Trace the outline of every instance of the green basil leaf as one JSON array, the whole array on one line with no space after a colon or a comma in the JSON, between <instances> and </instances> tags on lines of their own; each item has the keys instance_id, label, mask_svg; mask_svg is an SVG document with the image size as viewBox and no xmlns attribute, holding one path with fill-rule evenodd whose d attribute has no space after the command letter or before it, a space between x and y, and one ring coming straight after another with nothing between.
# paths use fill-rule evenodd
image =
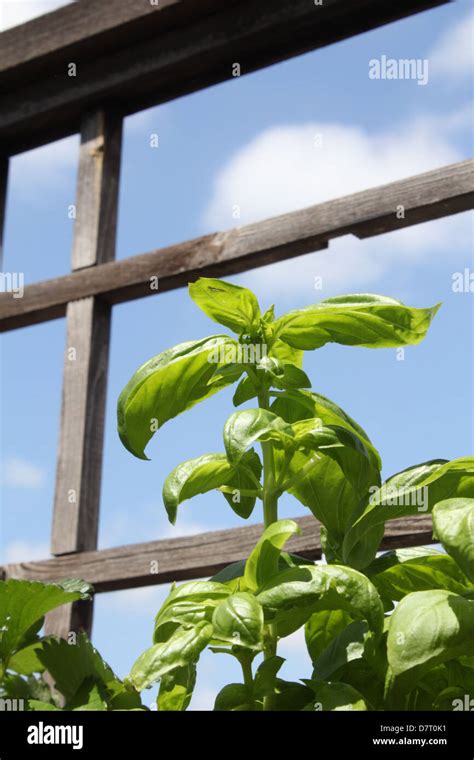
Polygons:
<instances>
[{"instance_id":1,"label":"green basil leaf","mask_svg":"<svg viewBox=\"0 0 474 760\"><path fill-rule=\"evenodd\" d=\"M291 520L279 520L266 528L255 547L252 551L248 559L245 567L244 580L248 589L255 590L262 586L274 576L278 571L281 550L291 536L297 534L302 534L298 524Z\"/></svg>"},{"instance_id":2,"label":"green basil leaf","mask_svg":"<svg viewBox=\"0 0 474 760\"><path fill-rule=\"evenodd\" d=\"M291 424L302 421L317 418L321 419L324 426L331 427L343 428L356 437L364 447L370 460L374 474L373 483L380 482L379 474L381 467L380 455L371 442L366 432L360 425L335 403L320 394L302 390L281 392L272 405L270 410Z\"/></svg>"},{"instance_id":3,"label":"green basil leaf","mask_svg":"<svg viewBox=\"0 0 474 760\"><path fill-rule=\"evenodd\" d=\"M157 643L143 653L134 664L128 678L135 688L140 691L150 686L166 674L178 667L183 667L196 662L201 652L211 640L213 633L213 626L203 621L188 629L177 629L173 635L165 642Z\"/></svg>"},{"instance_id":4,"label":"green basil leaf","mask_svg":"<svg viewBox=\"0 0 474 760\"><path fill-rule=\"evenodd\" d=\"M406 559L384 569L378 573L373 570L374 562L367 570L371 580L382 596L398 602L411 592L440 588L461 594L474 587L456 563L453 558L448 555L438 553Z\"/></svg>"},{"instance_id":5,"label":"green basil leaf","mask_svg":"<svg viewBox=\"0 0 474 760\"><path fill-rule=\"evenodd\" d=\"M193 663L177 668L167 673L161 677L159 692L157 699L157 706L159 711L185 711L190 704L196 681L196 665Z\"/></svg>"},{"instance_id":6,"label":"green basil leaf","mask_svg":"<svg viewBox=\"0 0 474 760\"><path fill-rule=\"evenodd\" d=\"M233 466L233 472L227 484L232 490L232 493L223 493L225 499L236 514L245 520L252 514L256 501L256 497L251 495L246 495L246 492L256 491L256 481L260 482L262 471L262 463L257 453L252 449L244 454L238 464Z\"/></svg>"},{"instance_id":7,"label":"green basil leaf","mask_svg":"<svg viewBox=\"0 0 474 760\"><path fill-rule=\"evenodd\" d=\"M260 665L255 673L253 690L254 696L261 699L274 692L276 683L276 676L285 661L284 658L275 655L264 660Z\"/></svg>"},{"instance_id":8,"label":"green basil leaf","mask_svg":"<svg viewBox=\"0 0 474 760\"><path fill-rule=\"evenodd\" d=\"M212 395L233 381L228 379L209 385L209 381L219 365L228 363L227 358L228 353L235 353L239 344L227 335L209 337L196 341L185 342L165 351L148 361L137 370L120 394L117 408L118 430L120 438L125 447L138 458L146 459L145 448L154 434L164 423Z\"/></svg>"},{"instance_id":9,"label":"green basil leaf","mask_svg":"<svg viewBox=\"0 0 474 760\"><path fill-rule=\"evenodd\" d=\"M318 711L364 711L368 710L368 706L362 695L351 686L347 684L338 682L332 683L323 683L313 679L304 681L309 685L314 693L315 698L307 709Z\"/></svg>"},{"instance_id":10,"label":"green basil leaf","mask_svg":"<svg viewBox=\"0 0 474 760\"><path fill-rule=\"evenodd\" d=\"M302 683L286 681L277 677L275 685L275 692L272 696L272 710L279 711L302 711L314 696L313 691Z\"/></svg>"},{"instance_id":11,"label":"green basil leaf","mask_svg":"<svg viewBox=\"0 0 474 760\"><path fill-rule=\"evenodd\" d=\"M431 510L435 504L444 499L455 496L468 497L474 496L474 458L467 457L447 462L440 460L434 460L412 467L389 478L382 486L367 497L357 518L344 539L343 552L344 561L355 566L353 549L368 531L384 524L388 520ZM365 567L374 557L366 555L359 558L358 568Z\"/></svg>"},{"instance_id":12,"label":"green basil leaf","mask_svg":"<svg viewBox=\"0 0 474 760\"><path fill-rule=\"evenodd\" d=\"M236 382L245 370L245 365L231 362L222 366L218 366L208 382L209 386L216 384L220 387Z\"/></svg>"},{"instance_id":13,"label":"green basil leaf","mask_svg":"<svg viewBox=\"0 0 474 760\"><path fill-rule=\"evenodd\" d=\"M241 379L235 391L233 398L233 405L237 407L249 400L257 396L257 390L249 376L246 376Z\"/></svg>"},{"instance_id":14,"label":"green basil leaf","mask_svg":"<svg viewBox=\"0 0 474 760\"><path fill-rule=\"evenodd\" d=\"M344 609L356 620L367 620L374 635L378 637L383 633L384 613L383 606L377 590L367 577L352 568L335 565L319 565L294 568L278 574L257 594L257 599L264 609L269 620L278 623L278 613L282 611L283 615L293 609L302 609L307 621L316 610L324 609ZM305 623L304 618L299 624Z\"/></svg>"},{"instance_id":15,"label":"green basil leaf","mask_svg":"<svg viewBox=\"0 0 474 760\"><path fill-rule=\"evenodd\" d=\"M214 708L215 711L250 711L259 708L253 702L253 698L251 693L244 684L236 683L232 683L223 687L216 697Z\"/></svg>"},{"instance_id":16,"label":"green basil leaf","mask_svg":"<svg viewBox=\"0 0 474 760\"><path fill-rule=\"evenodd\" d=\"M311 382L305 372L300 368L294 364L282 361L275 357L269 356L265 356L257 363L257 370L267 376L272 386L282 389L292 389L307 388L311 387Z\"/></svg>"},{"instance_id":17,"label":"green basil leaf","mask_svg":"<svg viewBox=\"0 0 474 760\"><path fill-rule=\"evenodd\" d=\"M206 454L179 464L166 478L163 487L163 499L170 522L175 525L178 505L198 494L202 494L215 489L222 485L226 485L234 470L224 454Z\"/></svg>"},{"instance_id":18,"label":"green basil leaf","mask_svg":"<svg viewBox=\"0 0 474 760\"><path fill-rule=\"evenodd\" d=\"M268 355L276 358L284 364L287 363L292 364L301 369L302 367L304 356L304 351L294 348L284 341L279 339L275 339L272 344Z\"/></svg>"},{"instance_id":19,"label":"green basil leaf","mask_svg":"<svg viewBox=\"0 0 474 760\"><path fill-rule=\"evenodd\" d=\"M205 602L215 600L217 603L228 596L231 593L228 587L221 583L210 581L190 581L178 586L174 586L163 604L161 609L158 615L168 606L178 601L188 601Z\"/></svg>"},{"instance_id":20,"label":"green basil leaf","mask_svg":"<svg viewBox=\"0 0 474 760\"><path fill-rule=\"evenodd\" d=\"M251 594L244 592L240 592L231 595L217 606L214 612L212 622L214 629L213 639L255 650L261 650L263 646L263 611L261 606Z\"/></svg>"},{"instance_id":21,"label":"green basil leaf","mask_svg":"<svg viewBox=\"0 0 474 760\"><path fill-rule=\"evenodd\" d=\"M178 628L194 626L203 621L210 623L212 619L213 612L219 601L215 600L198 601L178 600L173 603L166 605L158 614L155 621L153 639L154 643L165 642Z\"/></svg>"},{"instance_id":22,"label":"green basil leaf","mask_svg":"<svg viewBox=\"0 0 474 760\"><path fill-rule=\"evenodd\" d=\"M332 675L346 664L354 660L361 659L365 655L367 648L371 646L371 635L366 621L355 621L351 623L332 640L327 647L314 662L314 677L324 680L329 680Z\"/></svg>"},{"instance_id":23,"label":"green basil leaf","mask_svg":"<svg viewBox=\"0 0 474 760\"><path fill-rule=\"evenodd\" d=\"M272 440L286 447L293 445L294 440L292 428L280 418L265 409L246 409L232 414L228 419L224 428L224 442L228 460L232 463L238 463L246 451L254 442Z\"/></svg>"},{"instance_id":24,"label":"green basil leaf","mask_svg":"<svg viewBox=\"0 0 474 760\"><path fill-rule=\"evenodd\" d=\"M329 645L352 621L350 614L342 609L323 609L311 615L305 626L305 638L307 649L313 663L317 661L321 654L326 650Z\"/></svg>"},{"instance_id":25,"label":"green basil leaf","mask_svg":"<svg viewBox=\"0 0 474 760\"><path fill-rule=\"evenodd\" d=\"M46 584L41 582L10 579L0 584L0 659L7 663L11 655L23 646L30 643L27 639L32 628L39 629L46 613L64 604L79 600L90 599L92 587L83 581L79 580L70 580L60 583L50 583Z\"/></svg>"},{"instance_id":26,"label":"green basil leaf","mask_svg":"<svg viewBox=\"0 0 474 760\"><path fill-rule=\"evenodd\" d=\"M441 542L445 549L454 559L471 581L474 582L474 499L460 498L456 499L447 499L440 502L433 507L433 523L435 535Z\"/></svg>"},{"instance_id":27,"label":"green basil leaf","mask_svg":"<svg viewBox=\"0 0 474 760\"><path fill-rule=\"evenodd\" d=\"M375 348L382 347L386 348L417 344L424 338L440 304L427 309L411 308L391 298L369 294L361 294L327 299L317 304L284 315L274 323L275 335L297 349L310 350L318 348L329 342Z\"/></svg>"},{"instance_id":28,"label":"green basil leaf","mask_svg":"<svg viewBox=\"0 0 474 760\"><path fill-rule=\"evenodd\" d=\"M261 314L256 296L249 290L218 279L208 278L200 278L195 282L189 284L189 294L198 307L211 319L227 327L237 334L253 332L258 326Z\"/></svg>"},{"instance_id":29,"label":"green basil leaf","mask_svg":"<svg viewBox=\"0 0 474 760\"><path fill-rule=\"evenodd\" d=\"M191 581L173 588L156 615L154 633L154 644L166 641L169 636L179 628L185 626L194 626L201 622L211 621L213 611L220 602L231 594L231 589L223 583L208 581Z\"/></svg>"},{"instance_id":30,"label":"green basil leaf","mask_svg":"<svg viewBox=\"0 0 474 760\"><path fill-rule=\"evenodd\" d=\"M234 488L237 493L238 499L234 498L234 494L225 495L231 507L242 517L248 517L252 511L255 503L255 497L242 496L241 491L250 490L255 490L255 483L248 471L252 471L258 481L261 474L261 465L259 457L253 450L243 456L239 467L231 465L224 454L208 454L187 461L180 464L167 476L163 488L163 499L170 522L175 524L179 504L199 494L205 493L225 485Z\"/></svg>"},{"instance_id":31,"label":"green basil leaf","mask_svg":"<svg viewBox=\"0 0 474 760\"><path fill-rule=\"evenodd\" d=\"M398 690L407 691L419 680L421 676L436 665L463 655L474 655L474 602L448 591L438 590L416 592L408 595L398 604L391 617L387 643L387 658Z\"/></svg>"}]
</instances>

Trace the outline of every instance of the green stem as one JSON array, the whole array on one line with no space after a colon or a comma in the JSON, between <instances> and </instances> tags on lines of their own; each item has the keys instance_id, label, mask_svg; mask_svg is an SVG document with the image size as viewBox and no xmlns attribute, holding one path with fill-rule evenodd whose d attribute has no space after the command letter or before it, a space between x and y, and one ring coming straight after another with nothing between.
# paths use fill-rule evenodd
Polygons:
<instances>
[{"instance_id":1,"label":"green stem","mask_svg":"<svg viewBox=\"0 0 474 760\"><path fill-rule=\"evenodd\" d=\"M263 501L264 523L265 528L278 520L278 494L276 488L275 465L273 446L271 441L261 442L263 458ZM266 627L264 649L264 659L268 659L276 655L277 649L277 638L275 626L269 624ZM268 389L260 391L258 395L259 407L268 410L269 408L269 394ZM266 711L272 710L272 705L273 699L271 694L264 698L263 709Z\"/></svg>"},{"instance_id":2,"label":"green stem","mask_svg":"<svg viewBox=\"0 0 474 760\"><path fill-rule=\"evenodd\" d=\"M240 661L243 673L244 683L248 690L251 695L253 691L253 679L251 662L251 658L245 657L241 657Z\"/></svg>"}]
</instances>

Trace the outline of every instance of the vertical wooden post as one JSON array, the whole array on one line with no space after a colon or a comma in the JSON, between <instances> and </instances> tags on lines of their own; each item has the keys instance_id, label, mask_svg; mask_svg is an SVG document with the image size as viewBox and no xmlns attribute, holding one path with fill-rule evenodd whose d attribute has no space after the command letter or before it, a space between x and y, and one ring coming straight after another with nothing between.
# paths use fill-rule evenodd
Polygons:
<instances>
[{"instance_id":1,"label":"vertical wooden post","mask_svg":"<svg viewBox=\"0 0 474 760\"><path fill-rule=\"evenodd\" d=\"M110 306L95 296L68 303L67 312L67 332L58 459L51 550L54 556L96 549L97 545L107 377L111 314ZM76 201L76 218L72 254L72 271L113 260L115 254L115 246L122 133L122 118L102 111L97 111L84 117L82 126ZM69 632L83 630L90 634L92 622L92 603L81 602L55 610L47 617L46 632L65 637Z\"/></svg>"},{"instance_id":2,"label":"vertical wooden post","mask_svg":"<svg viewBox=\"0 0 474 760\"><path fill-rule=\"evenodd\" d=\"M4 238L5 217L7 193L9 162L9 158L0 154L0 271L3 271Z\"/></svg>"}]
</instances>

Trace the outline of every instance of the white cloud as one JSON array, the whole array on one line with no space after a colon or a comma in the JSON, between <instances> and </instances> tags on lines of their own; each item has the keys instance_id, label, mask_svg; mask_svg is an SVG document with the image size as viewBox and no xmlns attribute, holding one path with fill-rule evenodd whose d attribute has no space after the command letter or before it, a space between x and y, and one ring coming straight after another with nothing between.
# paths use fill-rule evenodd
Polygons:
<instances>
[{"instance_id":1,"label":"white cloud","mask_svg":"<svg viewBox=\"0 0 474 760\"><path fill-rule=\"evenodd\" d=\"M429 54L430 68L435 75L438 73L449 77L452 84L456 77L472 76L474 64L474 11L471 11L444 32Z\"/></svg>"},{"instance_id":2,"label":"white cloud","mask_svg":"<svg viewBox=\"0 0 474 760\"><path fill-rule=\"evenodd\" d=\"M463 158L449 138L452 132L466 125L465 108L443 117L417 118L397 129L393 128L373 134L354 126L324 122L276 127L266 130L237 152L222 169L215 180L213 195L204 216L205 225L214 229L225 229L236 225L231 213L237 204L242 212L239 224L246 224L407 177L458 161ZM394 262L417 260L455 246L459 249L468 247L472 237L467 214L412 227L363 241L351 236L332 241L328 250L286 261L244 274L238 279L254 288L261 297L279 298L292 292L308 292L308 300L314 299L314 277L322 277L324 296L348 286L368 288L392 268Z\"/></svg>"},{"instance_id":3,"label":"white cloud","mask_svg":"<svg viewBox=\"0 0 474 760\"><path fill-rule=\"evenodd\" d=\"M236 205L240 207L241 217L238 224L245 224L417 174L459 160L459 154L439 129L435 129L431 122L418 119L398 129L372 134L358 127L335 123L316 122L302 125L287 125L267 129L237 152L223 168L216 179L212 198L204 216L204 223L213 228L224 229L234 225L233 211ZM321 136L322 144L317 147L318 136Z\"/></svg>"},{"instance_id":4,"label":"white cloud","mask_svg":"<svg viewBox=\"0 0 474 760\"><path fill-rule=\"evenodd\" d=\"M19 458L8 458L3 465L2 484L12 488L17 488L38 489L44 486L46 482L46 471L35 464Z\"/></svg>"},{"instance_id":5,"label":"white cloud","mask_svg":"<svg viewBox=\"0 0 474 760\"><path fill-rule=\"evenodd\" d=\"M12 27L22 24L31 19L52 11L62 6L70 4L74 0L0 0L0 32Z\"/></svg>"},{"instance_id":6,"label":"white cloud","mask_svg":"<svg viewBox=\"0 0 474 760\"><path fill-rule=\"evenodd\" d=\"M23 562L27 562L42 559L46 559L50 557L50 550L48 544L44 543L37 543L18 540L10 542L3 548L4 563L9 564L13 564Z\"/></svg>"}]
</instances>

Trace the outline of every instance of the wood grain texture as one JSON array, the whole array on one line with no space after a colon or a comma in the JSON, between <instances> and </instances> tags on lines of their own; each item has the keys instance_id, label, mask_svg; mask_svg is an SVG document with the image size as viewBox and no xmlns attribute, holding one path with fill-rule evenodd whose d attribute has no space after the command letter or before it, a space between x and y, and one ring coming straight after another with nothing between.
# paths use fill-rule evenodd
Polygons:
<instances>
[{"instance_id":1,"label":"wood grain texture","mask_svg":"<svg viewBox=\"0 0 474 760\"><path fill-rule=\"evenodd\" d=\"M111 316L111 306L96 296L89 297L68 302L66 317L67 328L59 444L51 544L51 552L56 555L95 549L97 545L106 396ZM72 266L75 271L84 271L114 258L121 151L122 120L113 113L102 110L83 116L76 198L76 217L72 253ZM92 622L92 602L76 603L48 618L47 630L63 636L69 631L83 629L90 633Z\"/></svg>"},{"instance_id":2,"label":"wood grain texture","mask_svg":"<svg viewBox=\"0 0 474 760\"><path fill-rule=\"evenodd\" d=\"M64 605L53 610L46 615L44 630L44 635L53 635L66 639L71 631L77 633L84 631L90 636L92 628L93 618L93 601L78 601L71 604Z\"/></svg>"},{"instance_id":3,"label":"wood grain texture","mask_svg":"<svg viewBox=\"0 0 474 760\"><path fill-rule=\"evenodd\" d=\"M0 154L0 271L3 271L4 245L5 220L7 196L9 165L9 158Z\"/></svg>"},{"instance_id":4,"label":"wood grain texture","mask_svg":"<svg viewBox=\"0 0 474 760\"><path fill-rule=\"evenodd\" d=\"M197 3L184 3L180 0L160 0L158 5L142 0L80 0L9 29L1 34L0 57L0 85L9 77L16 82L40 72L46 71L53 62L64 61L75 56L91 56L99 49L104 54L124 43L142 37L150 26L157 30L167 28L166 23L171 15L170 10L178 19L183 19L183 12L187 5L197 5Z\"/></svg>"},{"instance_id":5,"label":"wood grain texture","mask_svg":"<svg viewBox=\"0 0 474 760\"><path fill-rule=\"evenodd\" d=\"M214 3L194 4L187 2L163 10L162 19L169 13L172 23L153 25L159 14L149 14L148 23L132 18L129 22L135 31L128 36L124 12L118 13L117 41L113 41L114 29L107 30L108 39L76 47L72 60L77 66L77 76L69 77L67 71L67 61L71 61L71 49L67 59L59 42L60 26L50 14L53 42L44 42L44 28L38 58L34 58L35 28L33 22L7 37L8 49L4 66L12 59L15 41L23 32L28 38L34 53L28 62L8 69L0 80L3 107L0 116L0 138L10 155L79 131L81 114L104 103L118 108L126 115L232 78L232 65L238 61L244 74L285 59L338 41L423 10L443 4L449 0L349 0L326 0L318 7L310 0L223 0ZM69 14L80 14L81 2L78 9L61 9L64 28ZM85 36L94 24L87 21L84 28ZM65 40L75 36L69 29ZM110 20L109 11L101 11ZM192 12L183 13L190 6Z\"/></svg>"},{"instance_id":6,"label":"wood grain texture","mask_svg":"<svg viewBox=\"0 0 474 760\"><path fill-rule=\"evenodd\" d=\"M240 528L205 533L194 536L161 540L78 554L66 555L48 560L18 563L7 565L2 568L6 578L34 579L44 581L56 581L71 577L83 579L93 584L96 592L101 592L145 586L210 576L230 563L247 557L260 536L264 526L259 524ZM423 515L395 520L387 522L385 535L382 545L384 549L423 545L433 543L431 515ZM313 560L321 557L320 537L320 523L311 517L295 518L304 533L300 536L292 537L286 547L290 551Z\"/></svg>"},{"instance_id":7,"label":"wood grain texture","mask_svg":"<svg viewBox=\"0 0 474 760\"><path fill-rule=\"evenodd\" d=\"M82 124L76 202L76 215L72 253L72 269L76 270L114 260L115 254L116 233L122 135L122 119L109 111L98 110L85 115Z\"/></svg>"},{"instance_id":8,"label":"wood grain texture","mask_svg":"<svg viewBox=\"0 0 474 760\"><path fill-rule=\"evenodd\" d=\"M474 207L474 159L456 164L383 186L340 198L250 225L184 242L148 253L82 270L59 278L26 286L22 299L12 299L9 294L0 294L0 332L64 316L68 302L76 298L99 296L113 304L157 293L150 283L158 276L160 292L183 286L199 276L224 276L325 248L330 240L343 235L353 234L361 238L379 234L460 212ZM399 205L404 205L405 219L399 219L396 212Z\"/></svg>"},{"instance_id":9,"label":"wood grain texture","mask_svg":"<svg viewBox=\"0 0 474 760\"><path fill-rule=\"evenodd\" d=\"M110 306L92 297L71 302L67 311L67 334L63 382L60 440L59 444L52 540L52 554L60 554L91 549L96 547L101 474L104 414L106 394L110 326Z\"/></svg>"}]
</instances>

